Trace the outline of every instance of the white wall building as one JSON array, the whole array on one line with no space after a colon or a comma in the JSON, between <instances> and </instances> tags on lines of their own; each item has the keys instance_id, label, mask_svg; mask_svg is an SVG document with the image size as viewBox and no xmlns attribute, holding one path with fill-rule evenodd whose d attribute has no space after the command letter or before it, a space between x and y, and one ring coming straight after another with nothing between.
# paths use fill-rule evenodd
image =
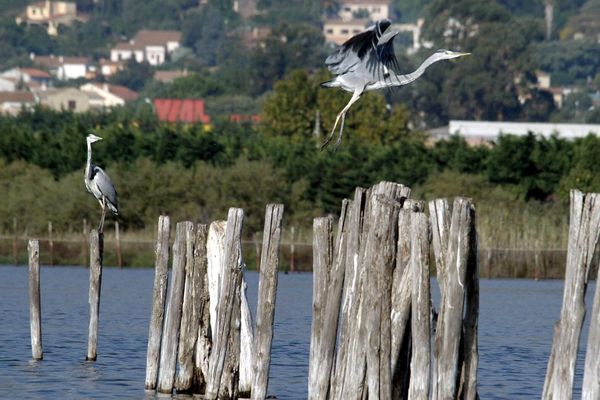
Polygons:
<instances>
[{"instance_id":1,"label":"white wall building","mask_svg":"<svg viewBox=\"0 0 600 400\"><path fill-rule=\"evenodd\" d=\"M353 20L355 14L365 10L368 14L368 18L373 21L377 20L390 18L390 1L382 0L344 0L340 2L340 8L338 14L340 18L346 21Z\"/></svg>"},{"instance_id":2,"label":"white wall building","mask_svg":"<svg viewBox=\"0 0 600 400\"><path fill-rule=\"evenodd\" d=\"M117 62L133 59L137 62L140 63L145 61L154 66L163 64L167 59L176 49L180 47L181 37L181 32L175 31L160 31L142 30L137 33L135 37L128 42L119 43L111 50L110 57L110 61Z\"/></svg>"}]
</instances>

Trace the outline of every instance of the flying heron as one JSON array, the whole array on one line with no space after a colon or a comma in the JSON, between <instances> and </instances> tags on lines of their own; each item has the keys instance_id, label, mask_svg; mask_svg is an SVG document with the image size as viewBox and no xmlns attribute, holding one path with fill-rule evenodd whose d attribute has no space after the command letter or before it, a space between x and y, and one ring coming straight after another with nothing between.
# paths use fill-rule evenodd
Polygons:
<instances>
[{"instance_id":1,"label":"flying heron","mask_svg":"<svg viewBox=\"0 0 600 400\"><path fill-rule=\"evenodd\" d=\"M393 40L401 31L386 31L391 25L391 20L385 19L376 22L364 31L353 36L325 60L325 64L332 73L336 75L334 79L322 83L321 86L328 88L339 87L353 95L347 104L337 116L332 130L321 147L322 150L332 140L336 128L341 119L340 127L335 147L339 146L342 136L345 116L348 110L361 96L363 92L386 88L391 88L408 84L419 78L429 66L438 61L456 58L470 54L442 49L438 50L424 61L414 72L404 75L398 75L399 66L394 51Z\"/></svg>"},{"instance_id":2,"label":"flying heron","mask_svg":"<svg viewBox=\"0 0 600 400\"><path fill-rule=\"evenodd\" d=\"M92 164L91 160L92 156L92 143L103 139L93 134L87 135L87 161L85 169L84 181L87 191L91 193L99 202L102 209L102 215L98 230L99 234L103 232L104 221L106 213L107 206L113 214L118 215L118 202L116 190L110 178L103 169L96 165Z\"/></svg>"}]
</instances>

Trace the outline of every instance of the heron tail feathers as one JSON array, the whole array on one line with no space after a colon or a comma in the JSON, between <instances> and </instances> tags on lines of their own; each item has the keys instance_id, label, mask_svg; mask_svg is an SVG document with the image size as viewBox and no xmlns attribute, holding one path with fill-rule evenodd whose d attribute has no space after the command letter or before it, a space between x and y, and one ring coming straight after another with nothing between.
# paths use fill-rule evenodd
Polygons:
<instances>
[{"instance_id":1,"label":"heron tail feathers","mask_svg":"<svg viewBox=\"0 0 600 400\"><path fill-rule=\"evenodd\" d=\"M321 87L328 88L337 87L340 85L335 81L337 80L333 79L331 80L325 81L320 84Z\"/></svg>"}]
</instances>

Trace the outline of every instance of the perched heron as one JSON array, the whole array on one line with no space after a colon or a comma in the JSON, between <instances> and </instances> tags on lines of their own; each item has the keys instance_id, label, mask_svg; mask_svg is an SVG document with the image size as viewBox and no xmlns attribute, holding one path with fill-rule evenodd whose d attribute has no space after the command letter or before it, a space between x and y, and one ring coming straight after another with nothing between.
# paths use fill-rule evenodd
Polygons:
<instances>
[{"instance_id":1,"label":"perched heron","mask_svg":"<svg viewBox=\"0 0 600 400\"><path fill-rule=\"evenodd\" d=\"M429 66L438 61L456 58L470 54L442 49L438 50L424 61L414 72L404 75L398 75L399 66L394 51L393 40L401 31L386 31L392 23L386 19L377 22L348 40L334 53L324 61L331 72L336 75L334 79L322 83L321 86L329 88L338 87L353 94L347 104L337 116L332 130L321 147L322 149L332 140L336 128L341 119L340 127L336 143L336 148L340 143L342 137L345 115L348 110L361 96L363 92L386 88L391 88L408 84L420 77Z\"/></svg>"},{"instance_id":2,"label":"perched heron","mask_svg":"<svg viewBox=\"0 0 600 400\"><path fill-rule=\"evenodd\" d=\"M113 214L118 215L118 202L116 190L110 178L103 169L91 163L92 155L92 143L103 139L93 134L87 135L87 161L85 169L84 181L87 191L94 195L99 202L102 209L102 215L98 230L102 234L106 211L107 206Z\"/></svg>"}]
</instances>

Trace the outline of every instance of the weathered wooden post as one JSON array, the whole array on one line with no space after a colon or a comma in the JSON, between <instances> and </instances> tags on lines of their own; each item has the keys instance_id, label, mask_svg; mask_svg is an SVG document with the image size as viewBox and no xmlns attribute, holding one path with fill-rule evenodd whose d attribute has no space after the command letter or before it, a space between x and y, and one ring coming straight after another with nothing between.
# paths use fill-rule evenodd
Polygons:
<instances>
[{"instance_id":1,"label":"weathered wooden post","mask_svg":"<svg viewBox=\"0 0 600 400\"><path fill-rule=\"evenodd\" d=\"M206 265L199 265L203 262L206 264L206 249L207 225L197 225L196 237L189 237L186 246L186 272L180 333L178 355L179 370L178 371L175 387L178 393L190 393L193 388L194 366L194 353L198 335L198 330L203 308L208 305L202 303L204 286L204 276L206 272ZM204 257L200 256L203 252ZM197 265L195 261L199 261Z\"/></svg>"},{"instance_id":2,"label":"weathered wooden post","mask_svg":"<svg viewBox=\"0 0 600 400\"><path fill-rule=\"evenodd\" d=\"M29 240L28 246L29 262L29 295L30 317L30 327L32 354L32 358L35 360L43 360L41 320L40 272L39 257L39 240Z\"/></svg>"},{"instance_id":3,"label":"weathered wooden post","mask_svg":"<svg viewBox=\"0 0 600 400\"><path fill-rule=\"evenodd\" d=\"M600 280L597 276L596 281L596 288L588 335L588 340L585 359L582 393L582 399L587 400L592 400L600 398L600 313Z\"/></svg>"},{"instance_id":4,"label":"weathered wooden post","mask_svg":"<svg viewBox=\"0 0 600 400\"><path fill-rule=\"evenodd\" d=\"M396 251L397 220L403 199L407 198L410 193L410 189L400 184L383 181L369 189L367 207L365 211L365 217L368 222L364 249L361 253L360 260L361 264L370 266L366 271L366 294L370 301L366 305L363 312L366 318L367 349L366 353L367 367L367 381L369 398L390 399L392 394L391 357L391 296L393 269L395 263Z\"/></svg>"},{"instance_id":5,"label":"weathered wooden post","mask_svg":"<svg viewBox=\"0 0 600 400\"><path fill-rule=\"evenodd\" d=\"M552 350L549 360L542 399L568 399L572 397L573 382L577 352L585 311L585 294L595 249L600 232L600 194L594 193L585 194L577 190L570 190L570 214L569 235L563 301L560 318L555 326ZM591 392L586 391L586 395Z\"/></svg>"},{"instance_id":6,"label":"weathered wooden post","mask_svg":"<svg viewBox=\"0 0 600 400\"><path fill-rule=\"evenodd\" d=\"M269 204L266 209L263 237L263 249L261 254L257 309L256 318L256 332L254 338L254 346L253 380L251 394L252 400L262 400L266 398L268 385L271 353L277 284L277 278L279 266L279 250L281 239L281 227L284 208L282 204Z\"/></svg>"},{"instance_id":7,"label":"weathered wooden post","mask_svg":"<svg viewBox=\"0 0 600 400\"><path fill-rule=\"evenodd\" d=\"M194 263L201 281L200 299L195 299L194 303L199 307L196 312L198 320L198 330L194 361L193 392L203 394L206 389L206 381L208 374L208 366L212 344L210 318L210 306L208 276L208 245L209 229L204 225L198 225L196 232L196 242L194 256Z\"/></svg>"},{"instance_id":8,"label":"weathered wooden post","mask_svg":"<svg viewBox=\"0 0 600 400\"><path fill-rule=\"evenodd\" d=\"M102 278L103 250L104 243L102 234L95 229L90 232L90 266L89 309L90 313L88 341L86 361L96 361L97 357L97 341L98 325L100 302L101 282Z\"/></svg>"},{"instance_id":9,"label":"weathered wooden post","mask_svg":"<svg viewBox=\"0 0 600 400\"><path fill-rule=\"evenodd\" d=\"M365 354L365 340L363 319L358 317L362 315L365 292L364 291L365 270L359 263L359 251L362 242L361 237L363 229L363 216L366 200L366 190L362 188L356 188L354 198L348 205L348 227L344 286L342 293L340 325L338 329L340 333L338 349L336 357L335 367L330 390L331 398L338 399L361 399L364 388L364 377L366 365Z\"/></svg>"},{"instance_id":10,"label":"weathered wooden post","mask_svg":"<svg viewBox=\"0 0 600 400\"><path fill-rule=\"evenodd\" d=\"M328 268L326 286L321 288L323 292L322 297L323 305L320 337L315 341L321 346L316 351L315 358L311 358L311 370L315 372L316 378L314 392L317 398L326 398L332 380L331 375L335 373L332 369L335 358L335 348L337 336L341 297L344 280L347 247L348 225L348 213L352 203L345 198L342 203L342 208L338 224L337 236L331 249L319 249L334 252L326 257L332 257L331 264L326 266Z\"/></svg>"},{"instance_id":11,"label":"weathered wooden post","mask_svg":"<svg viewBox=\"0 0 600 400\"><path fill-rule=\"evenodd\" d=\"M412 359L410 367L411 372L408 399L428 399L430 390L430 342L430 288L429 265L429 228L427 216L423 213L415 213L411 216L410 233L411 238L410 261L410 269L412 288L411 300L412 306L411 330L412 336Z\"/></svg>"},{"instance_id":12,"label":"weathered wooden post","mask_svg":"<svg viewBox=\"0 0 600 400\"><path fill-rule=\"evenodd\" d=\"M115 221L115 249L117 261L117 266L122 269L123 264L121 248L120 235L120 226L118 221Z\"/></svg>"},{"instance_id":13,"label":"weathered wooden post","mask_svg":"<svg viewBox=\"0 0 600 400\"><path fill-rule=\"evenodd\" d=\"M240 288L242 275L241 264L241 233L244 214L243 210L235 208L230 208L225 233L224 271L223 269L221 296L217 306L216 334L211 352L207 380L207 388L205 397L209 399L224 398L237 398L239 367L239 339L240 297Z\"/></svg>"},{"instance_id":14,"label":"weathered wooden post","mask_svg":"<svg viewBox=\"0 0 600 400\"><path fill-rule=\"evenodd\" d=\"M50 259L49 261L49 265L54 265L54 249L53 234L53 230L52 223L50 220L48 223L48 232L49 252Z\"/></svg>"},{"instance_id":15,"label":"weathered wooden post","mask_svg":"<svg viewBox=\"0 0 600 400\"><path fill-rule=\"evenodd\" d=\"M194 223L187 221L177 223L175 242L173 246L173 262L171 283L166 308L160 355L160 364L157 390L161 393L171 393L173 389L175 379L179 333L180 328L186 267L187 247L186 243L194 233Z\"/></svg>"},{"instance_id":16,"label":"weathered wooden post","mask_svg":"<svg viewBox=\"0 0 600 400\"><path fill-rule=\"evenodd\" d=\"M320 374L328 374L329 372L319 370L320 366L323 365L324 349L323 337L324 321L324 317L327 299L326 293L329 283L329 271L332 265L333 251L333 246L332 229L333 219L330 217L315 218L313 222L313 308L310 349L310 359L308 383L308 400L327 399L327 391L318 383L322 379Z\"/></svg>"},{"instance_id":17,"label":"weathered wooden post","mask_svg":"<svg viewBox=\"0 0 600 400\"><path fill-rule=\"evenodd\" d=\"M87 223L87 219L83 219L82 242L82 254L83 258L81 266L82 265L86 265L87 262L89 258L88 253L89 249L88 245L89 237L88 238L89 234Z\"/></svg>"},{"instance_id":18,"label":"weathered wooden post","mask_svg":"<svg viewBox=\"0 0 600 400\"><path fill-rule=\"evenodd\" d=\"M162 337L163 322L167 289L168 275L169 248L170 226L170 220L168 216L160 215L158 223L158 228L156 245L155 250L155 272L153 292L151 318L150 322L147 355L145 386L146 390L155 390L157 382L161 341Z\"/></svg>"},{"instance_id":19,"label":"weathered wooden post","mask_svg":"<svg viewBox=\"0 0 600 400\"><path fill-rule=\"evenodd\" d=\"M468 271L474 274L469 265L474 259L472 252L477 252L473 242L474 234L474 210L470 199L457 197L454 201L450 222L448 206L446 199L439 199L429 203L433 236L433 244L441 296L435 341L435 363L432 392L432 399L444 399L455 398L459 395L460 383L464 381L475 386L469 389L463 388L463 392L476 396L476 355L464 354L460 344L465 326L475 328L469 335L465 334L463 340L467 340L476 350L476 317L467 315L463 321L463 313L465 301L465 293L469 291L469 287L465 285ZM471 301L471 307L467 311L476 313L475 304ZM467 380L463 374L468 370L470 375ZM461 364L460 359L468 359Z\"/></svg>"}]
</instances>

